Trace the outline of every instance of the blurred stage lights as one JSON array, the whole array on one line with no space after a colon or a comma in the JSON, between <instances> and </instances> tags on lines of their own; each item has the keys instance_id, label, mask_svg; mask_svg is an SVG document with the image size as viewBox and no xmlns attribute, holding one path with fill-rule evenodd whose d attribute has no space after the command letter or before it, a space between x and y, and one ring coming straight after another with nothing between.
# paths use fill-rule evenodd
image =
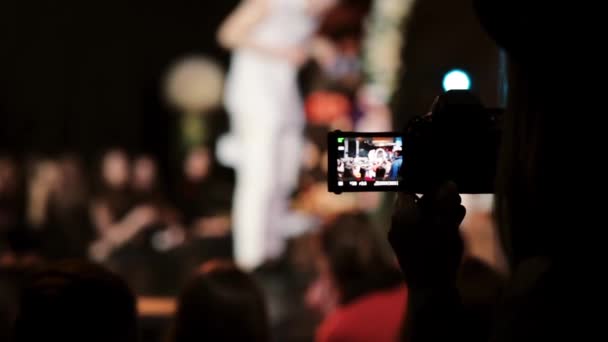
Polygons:
<instances>
[{"instance_id":1,"label":"blurred stage lights","mask_svg":"<svg viewBox=\"0 0 608 342\"><path fill-rule=\"evenodd\" d=\"M455 69L450 71L444 76L443 81L443 87L445 91L454 90L469 90L471 86L471 82L470 78L466 72L459 69Z\"/></svg>"}]
</instances>

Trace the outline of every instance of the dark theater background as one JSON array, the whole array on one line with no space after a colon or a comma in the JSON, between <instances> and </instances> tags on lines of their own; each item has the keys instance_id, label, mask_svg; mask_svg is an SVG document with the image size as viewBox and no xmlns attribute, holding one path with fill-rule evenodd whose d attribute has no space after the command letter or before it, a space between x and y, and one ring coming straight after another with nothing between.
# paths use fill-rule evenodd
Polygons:
<instances>
[{"instance_id":1,"label":"dark theater background","mask_svg":"<svg viewBox=\"0 0 608 342\"><path fill-rule=\"evenodd\" d=\"M215 32L221 22L238 1L205 1L187 0L165 1L106 1L94 3L63 0L59 1L5 1L1 3L0 18L2 48L0 52L1 96L0 109L3 120L0 137L3 147L20 151L55 151L67 148L88 154L99 152L100 147L123 145L135 149L151 150L162 156L169 150L170 132L165 129L171 121L171 111L164 105L159 85L169 65L178 57L196 53L200 53L216 58L226 67L228 63L228 53L217 45ZM407 66L394 101L397 107L395 114L397 123L403 123L406 118L426 111L433 97L441 91L441 77L453 67L465 68L472 76L474 88L487 106L498 106L498 53L495 46L481 29L466 1L425 0L416 2L406 35L407 47L402 55Z\"/></svg>"},{"instance_id":2,"label":"dark theater background","mask_svg":"<svg viewBox=\"0 0 608 342\"><path fill-rule=\"evenodd\" d=\"M214 258L231 258L234 253L234 195L238 177L223 155L222 138L231 130L228 109L220 101L202 115L189 116L167 99L167 79L176 62L190 57L219 66L223 77L230 69L231 53L218 43L218 29L238 4L238 0L115 0L93 1L61 0L2 0L0 10L0 341L6 330L6 317L14 313L17 288L10 280L21 279L23 269L52 259L44 249L59 250L70 244L60 237L71 232L52 233L47 215L63 192L70 194L65 203L81 215L82 221L58 215L64 222L87 222L87 237L74 237L85 259L96 261L123 276L137 294L143 341L162 341L175 311L176 296L194 270ZM251 271L266 295L272 329L278 341L312 341L324 313L314 292L319 284L317 233L337 218L357 211L370 220L371 234L385 234L394 196L383 193L333 195L327 192L327 131L335 129L362 131L373 129L399 130L413 117L427 112L436 96L444 92L442 81L447 72L458 69L469 74L472 90L488 108L502 106L505 68L498 49L479 25L469 0L343 0L329 10L311 35L319 39L319 49L298 71L298 82L305 121L297 185L281 206L293 211L293 229L280 258ZM126 205L125 195L98 190L106 151L118 148L132 160L156 165L156 182L151 201L162 208L163 224L124 238L124 245L106 252L94 248L100 230L96 223L99 198L105 199L108 207L124 214L138 205ZM469 213L465 222L469 252L499 271L506 267L490 220L490 198L465 199ZM5 197L1 181L4 167L16 190ZM61 165L75 161L80 179L69 179ZM59 177L64 183L44 179L47 171L50 178ZM189 171L195 174L196 180L184 179ZM222 83L211 80L208 91ZM383 252L388 252L388 244L382 243ZM270 81L260 76L260 84ZM134 195L128 201L142 200ZM131 170L129 178L139 171Z\"/></svg>"},{"instance_id":3,"label":"dark theater background","mask_svg":"<svg viewBox=\"0 0 608 342\"><path fill-rule=\"evenodd\" d=\"M63 0L59 1L6 1L0 4L2 50L0 54L2 131L0 136L4 147L21 151L57 152L65 149L91 156L110 146L124 146L130 149L150 151L166 160L171 137L172 112L163 100L161 84L168 68L177 58L191 54L201 53L217 59L226 67L229 55L216 44L215 33L221 21L235 5L237 1L108 1L89 3L79 1Z\"/></svg>"}]
</instances>

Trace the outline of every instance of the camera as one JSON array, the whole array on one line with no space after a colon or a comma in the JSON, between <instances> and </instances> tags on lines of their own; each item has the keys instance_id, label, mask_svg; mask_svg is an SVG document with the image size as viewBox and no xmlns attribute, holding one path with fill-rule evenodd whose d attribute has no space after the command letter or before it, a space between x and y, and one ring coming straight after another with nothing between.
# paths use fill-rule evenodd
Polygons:
<instances>
[{"instance_id":1,"label":"camera","mask_svg":"<svg viewBox=\"0 0 608 342\"><path fill-rule=\"evenodd\" d=\"M347 192L376 191L393 191L398 190L401 183L401 173L403 145L403 137L401 132L364 133L335 131L328 134L328 154L329 158L328 165L328 183L329 191L336 193Z\"/></svg>"},{"instance_id":2,"label":"camera","mask_svg":"<svg viewBox=\"0 0 608 342\"><path fill-rule=\"evenodd\" d=\"M403 191L422 193L448 180L455 182L461 193L477 194L482 193L493 193L499 144L500 144L502 110L486 108L474 94L465 90L451 90L437 97L429 113L415 118L408 123L404 131L404 150L405 162L402 172Z\"/></svg>"},{"instance_id":3,"label":"camera","mask_svg":"<svg viewBox=\"0 0 608 342\"><path fill-rule=\"evenodd\" d=\"M424 193L448 180L456 183L461 193L477 194L494 192L494 183L501 132L502 109L485 108L478 97L466 90L452 90L442 94L436 98L429 113L413 118L402 132L380 133L332 132L328 133L329 161L328 190L335 193L366 191L404 191L414 193Z\"/></svg>"}]
</instances>

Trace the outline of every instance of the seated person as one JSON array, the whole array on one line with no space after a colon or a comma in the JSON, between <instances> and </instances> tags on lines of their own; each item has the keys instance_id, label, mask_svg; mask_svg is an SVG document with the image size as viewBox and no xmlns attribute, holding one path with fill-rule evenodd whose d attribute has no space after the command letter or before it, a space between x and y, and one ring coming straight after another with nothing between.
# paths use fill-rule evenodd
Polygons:
<instances>
[{"instance_id":1,"label":"seated person","mask_svg":"<svg viewBox=\"0 0 608 342\"><path fill-rule=\"evenodd\" d=\"M378 168L378 170L376 172L376 180L383 180L385 178L386 174L386 169L382 168Z\"/></svg>"},{"instance_id":2,"label":"seated person","mask_svg":"<svg viewBox=\"0 0 608 342\"><path fill-rule=\"evenodd\" d=\"M398 179L399 174L403 161L401 153L401 149L396 149L394 152L394 159L391 166L389 176L391 180L395 180Z\"/></svg>"},{"instance_id":3,"label":"seated person","mask_svg":"<svg viewBox=\"0 0 608 342\"><path fill-rule=\"evenodd\" d=\"M171 334L171 342L234 341L269 342L270 337L268 317L263 294L252 277L236 268L232 263L214 260L204 264L189 282L179 295L177 311Z\"/></svg>"},{"instance_id":4,"label":"seated person","mask_svg":"<svg viewBox=\"0 0 608 342\"><path fill-rule=\"evenodd\" d=\"M88 341L93 342L137 342L137 330L135 297L122 279L98 265L76 261L74 262L64 262L53 264L32 276L26 283L19 298L19 311L15 322L14 337L15 342L53 341L72 342Z\"/></svg>"},{"instance_id":5,"label":"seated person","mask_svg":"<svg viewBox=\"0 0 608 342\"><path fill-rule=\"evenodd\" d=\"M323 229L318 237L319 248L317 258L318 279L308 291L307 302L321 311L326 316L316 332L316 342L347 341L371 341L375 342L396 341L400 333L401 324L406 311L407 290L400 273L387 247L383 246L368 218L363 214L348 214L340 217L331 224Z\"/></svg>"}]
</instances>

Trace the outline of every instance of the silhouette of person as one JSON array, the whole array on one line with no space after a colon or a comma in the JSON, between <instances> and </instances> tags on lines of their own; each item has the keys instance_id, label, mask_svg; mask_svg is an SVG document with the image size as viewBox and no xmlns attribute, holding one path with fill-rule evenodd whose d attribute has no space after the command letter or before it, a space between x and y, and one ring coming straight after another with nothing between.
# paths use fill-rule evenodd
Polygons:
<instances>
[{"instance_id":1,"label":"silhouette of person","mask_svg":"<svg viewBox=\"0 0 608 342\"><path fill-rule=\"evenodd\" d=\"M581 12L590 13L591 7L574 4L564 7L522 1L476 0L474 4L482 24L495 41L506 51L509 59L509 89L507 109L504 118L496 188L495 212L502 244L508 259L510 274L487 336L477 336L480 341L547 341L561 339L586 340L597 336L600 325L588 305L597 302L604 291L591 288L601 272L600 259L591 255L595 250L592 228L606 216L595 202L582 200L589 192L604 194L597 185L603 174L594 174L597 157L604 153L594 127L585 120L570 119L573 114L589 112L587 108L589 87L553 86L587 84L585 77L595 74L598 65L584 52L595 31L584 25L563 25L562 18L582 19ZM462 241L459 235L459 226L465 214L456 183L447 183L437 189L431 189L422 197L404 193L399 195L389 237L410 289L408 315L403 338L408 341L471 340L466 338L471 329L486 329L472 326L466 321L456 281L462 259ZM555 72L554 65L576 65L576 72L563 74ZM576 178L576 187L566 184ZM564 132L569 132L568 138L564 140ZM586 175L578 177L583 169Z\"/></svg>"}]
</instances>

